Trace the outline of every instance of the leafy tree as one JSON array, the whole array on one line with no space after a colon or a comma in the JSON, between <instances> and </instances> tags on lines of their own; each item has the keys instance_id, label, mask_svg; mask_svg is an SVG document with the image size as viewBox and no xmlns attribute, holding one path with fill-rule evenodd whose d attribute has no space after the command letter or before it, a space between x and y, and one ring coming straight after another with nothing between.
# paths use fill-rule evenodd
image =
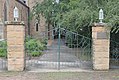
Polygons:
<instances>
[{"instance_id":1,"label":"leafy tree","mask_svg":"<svg viewBox=\"0 0 119 80\"><path fill-rule=\"evenodd\" d=\"M36 17L36 19L40 20L39 18L40 16L38 15L41 15L45 17L46 18L46 22L48 25L49 26L51 25L55 27L60 23L61 25L61 27L63 27L69 30L73 31L84 32L88 32L85 34L88 34L90 30L90 26L95 22L99 22L98 17L98 13L101 8L104 10L104 18L105 16L104 22L109 24L110 27L112 27L112 32L116 32L116 34L119 30L118 28L119 24L119 1L117 0L60 0L60 3L58 4L54 1L56 0L45 0L41 3L37 3L33 8L32 14Z\"/></svg>"}]
</instances>

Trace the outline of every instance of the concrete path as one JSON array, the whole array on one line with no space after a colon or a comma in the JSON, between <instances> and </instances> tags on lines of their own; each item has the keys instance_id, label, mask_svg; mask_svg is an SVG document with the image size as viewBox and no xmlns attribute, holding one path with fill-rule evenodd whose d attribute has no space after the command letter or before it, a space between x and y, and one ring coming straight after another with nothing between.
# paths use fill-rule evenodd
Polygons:
<instances>
[{"instance_id":1,"label":"concrete path","mask_svg":"<svg viewBox=\"0 0 119 80\"><path fill-rule=\"evenodd\" d=\"M48 48L45 52L45 54L39 59L42 61L48 61L57 62L58 60L59 53L59 49L58 40L53 40L52 45L48 46ZM60 44L60 61L63 62L75 62L79 60L75 55L75 51L76 52L75 50L74 52L72 48L68 48L68 47L64 45L64 41L62 40Z\"/></svg>"}]
</instances>

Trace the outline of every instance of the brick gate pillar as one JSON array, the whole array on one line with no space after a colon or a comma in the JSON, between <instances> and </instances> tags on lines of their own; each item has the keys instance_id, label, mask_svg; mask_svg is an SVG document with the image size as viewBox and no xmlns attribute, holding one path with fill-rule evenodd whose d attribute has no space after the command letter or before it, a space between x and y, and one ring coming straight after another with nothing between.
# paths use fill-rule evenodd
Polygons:
<instances>
[{"instance_id":1,"label":"brick gate pillar","mask_svg":"<svg viewBox=\"0 0 119 80\"><path fill-rule=\"evenodd\" d=\"M109 70L109 52L110 40L110 36L109 38L110 35L107 29L105 27L103 27L107 24L95 23L92 28L92 37L93 43L92 41L93 53L93 69L96 70Z\"/></svg>"},{"instance_id":2,"label":"brick gate pillar","mask_svg":"<svg viewBox=\"0 0 119 80\"><path fill-rule=\"evenodd\" d=\"M6 22L7 32L7 44L8 48L7 46L8 55L7 53L8 61L8 71L23 71L25 66L25 50L24 46L25 36L25 27L23 22Z\"/></svg>"}]
</instances>

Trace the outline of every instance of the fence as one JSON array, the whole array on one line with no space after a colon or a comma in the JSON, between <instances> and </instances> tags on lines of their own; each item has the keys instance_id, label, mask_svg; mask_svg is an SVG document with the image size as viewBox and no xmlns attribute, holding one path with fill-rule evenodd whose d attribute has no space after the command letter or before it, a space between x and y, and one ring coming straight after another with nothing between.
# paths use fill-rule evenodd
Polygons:
<instances>
[{"instance_id":1,"label":"fence","mask_svg":"<svg viewBox=\"0 0 119 80\"><path fill-rule=\"evenodd\" d=\"M5 40L1 40L0 43L0 70L7 70L7 44Z\"/></svg>"},{"instance_id":2,"label":"fence","mask_svg":"<svg viewBox=\"0 0 119 80\"><path fill-rule=\"evenodd\" d=\"M119 42L113 41L111 39L110 44L110 68L119 68Z\"/></svg>"}]
</instances>

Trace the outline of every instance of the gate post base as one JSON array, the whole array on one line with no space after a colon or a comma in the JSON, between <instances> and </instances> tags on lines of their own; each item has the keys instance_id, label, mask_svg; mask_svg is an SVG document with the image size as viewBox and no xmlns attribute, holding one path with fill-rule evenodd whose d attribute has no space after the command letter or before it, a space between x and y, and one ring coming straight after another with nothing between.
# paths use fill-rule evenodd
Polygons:
<instances>
[{"instance_id":1,"label":"gate post base","mask_svg":"<svg viewBox=\"0 0 119 80\"><path fill-rule=\"evenodd\" d=\"M110 35L106 29L105 26L107 24L99 23L95 23L92 28L92 35L93 43L92 41L93 52L92 50L93 54L93 69L96 70L109 70L109 53L110 39L109 35L110 37Z\"/></svg>"},{"instance_id":2,"label":"gate post base","mask_svg":"<svg viewBox=\"0 0 119 80\"><path fill-rule=\"evenodd\" d=\"M25 30L24 23L22 22L6 22L7 32L7 48L8 54L7 52L8 64L8 71L23 71L25 66L25 49L24 45L25 37Z\"/></svg>"}]
</instances>

